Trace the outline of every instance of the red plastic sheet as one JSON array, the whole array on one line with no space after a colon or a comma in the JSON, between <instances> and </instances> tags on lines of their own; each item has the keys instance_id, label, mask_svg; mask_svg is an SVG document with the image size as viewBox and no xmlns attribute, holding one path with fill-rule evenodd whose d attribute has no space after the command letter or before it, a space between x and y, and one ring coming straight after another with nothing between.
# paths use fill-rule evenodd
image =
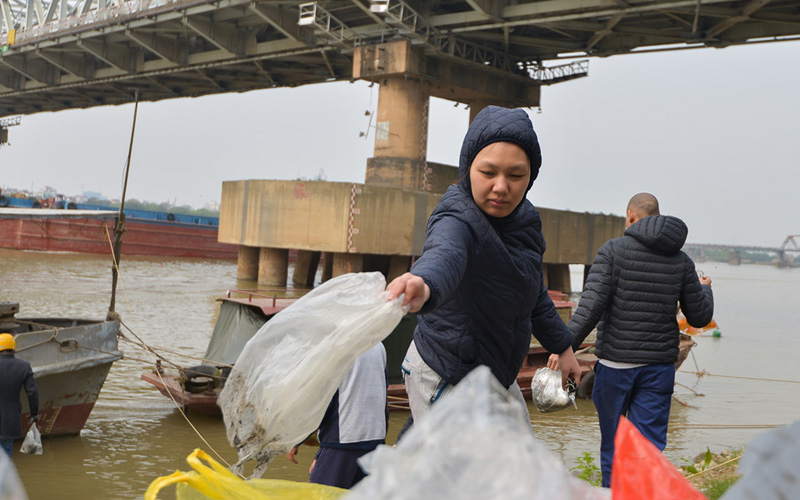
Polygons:
<instances>
[{"instance_id":1,"label":"red plastic sheet","mask_svg":"<svg viewBox=\"0 0 800 500\"><path fill-rule=\"evenodd\" d=\"M615 438L615 449L612 467L611 488L613 500L707 500L662 454L659 450L642 435L628 419L623 416L620 420Z\"/></svg>"}]
</instances>

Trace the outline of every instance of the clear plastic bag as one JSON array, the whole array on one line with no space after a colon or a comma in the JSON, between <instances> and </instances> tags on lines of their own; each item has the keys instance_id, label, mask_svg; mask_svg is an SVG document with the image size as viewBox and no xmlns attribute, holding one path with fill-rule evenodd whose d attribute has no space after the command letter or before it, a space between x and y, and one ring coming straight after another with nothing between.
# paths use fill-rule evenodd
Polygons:
<instances>
[{"instance_id":1,"label":"clear plastic bag","mask_svg":"<svg viewBox=\"0 0 800 500\"><path fill-rule=\"evenodd\" d=\"M382 446L358 461L370 474L342 498L346 500L469 499L582 500L610 500L610 492L573 477L558 457L534 437L526 408L497 381L485 365L474 370L455 387L452 392L431 407L431 411L413 425L395 447Z\"/></svg>"},{"instance_id":2,"label":"clear plastic bag","mask_svg":"<svg viewBox=\"0 0 800 500\"><path fill-rule=\"evenodd\" d=\"M3 450L0 450L0 499L5 500L28 500L28 497L20 479L10 458Z\"/></svg>"},{"instance_id":3,"label":"clear plastic bag","mask_svg":"<svg viewBox=\"0 0 800 500\"><path fill-rule=\"evenodd\" d=\"M21 445L20 451L25 454L40 455L43 453L43 449L40 431L38 429L35 423L33 422Z\"/></svg>"},{"instance_id":4,"label":"clear plastic bag","mask_svg":"<svg viewBox=\"0 0 800 500\"><path fill-rule=\"evenodd\" d=\"M779 428L770 430L756 436L747 446L737 471L743 476L722 496L722 500L765 500L796 499L800 498L800 473L797 465L800 460L800 419L795 422Z\"/></svg>"},{"instance_id":5,"label":"clear plastic bag","mask_svg":"<svg viewBox=\"0 0 800 500\"><path fill-rule=\"evenodd\" d=\"M218 400L218 404L222 409L229 442L238 450L239 460L233 470L241 471L245 462L254 459L257 463L251 477L260 477L273 457L283 454L308 437L318 426L331 399L356 357L374 346L392 332L404 314L401 296L392 301L386 301L385 280L382 274L376 272L343 275L324 283L269 320L246 345L236 363Z\"/></svg>"},{"instance_id":6,"label":"clear plastic bag","mask_svg":"<svg viewBox=\"0 0 800 500\"><path fill-rule=\"evenodd\" d=\"M565 391L562 387L562 379L561 372L544 367L537 369L531 382L532 400L537 409L541 412L554 412L572 406L577 408L575 401L575 391Z\"/></svg>"}]
</instances>

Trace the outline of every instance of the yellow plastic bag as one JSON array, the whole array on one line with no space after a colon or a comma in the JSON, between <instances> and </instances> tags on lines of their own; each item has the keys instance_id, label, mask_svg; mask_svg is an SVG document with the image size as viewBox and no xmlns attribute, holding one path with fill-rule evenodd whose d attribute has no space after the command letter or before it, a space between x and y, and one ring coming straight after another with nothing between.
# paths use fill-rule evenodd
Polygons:
<instances>
[{"instance_id":1,"label":"yellow plastic bag","mask_svg":"<svg viewBox=\"0 0 800 500\"><path fill-rule=\"evenodd\" d=\"M171 475L158 478L151 483L144 495L144 500L157 500L157 494L163 488L173 484L177 485L177 500L335 500L348 491L347 490L318 484L271 479L254 479L245 481L228 470L200 449L196 449L187 457L187 461L194 471L188 472L177 471Z\"/></svg>"}]
</instances>

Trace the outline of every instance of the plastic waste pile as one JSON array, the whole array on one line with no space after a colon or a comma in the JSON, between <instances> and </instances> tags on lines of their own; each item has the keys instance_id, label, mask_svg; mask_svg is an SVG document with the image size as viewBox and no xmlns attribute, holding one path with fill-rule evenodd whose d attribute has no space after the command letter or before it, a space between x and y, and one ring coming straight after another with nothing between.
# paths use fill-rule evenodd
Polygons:
<instances>
[{"instance_id":1,"label":"plastic waste pile","mask_svg":"<svg viewBox=\"0 0 800 500\"><path fill-rule=\"evenodd\" d=\"M256 464L251 477L260 477L274 456L283 454L305 439L317 428L331 399L356 357L368 350L390 334L405 313L401 306L402 296L387 302L385 291L385 280L380 272L343 275L328 281L310 292L272 318L248 341L237 361L217 402L222 410L229 443L237 449L239 460L234 466L235 471L241 472L246 461L255 460Z\"/></svg>"},{"instance_id":2,"label":"plastic waste pile","mask_svg":"<svg viewBox=\"0 0 800 500\"><path fill-rule=\"evenodd\" d=\"M574 384L571 391L562 389L562 377L560 372L544 367L537 369L531 382L532 400L537 409L541 412L554 412L571 406L577 408L575 401L575 393Z\"/></svg>"},{"instance_id":3,"label":"plastic waste pile","mask_svg":"<svg viewBox=\"0 0 800 500\"><path fill-rule=\"evenodd\" d=\"M558 457L535 438L531 428L527 409L508 393L484 365L472 371L447 397L437 402L423 419L417 421L394 448L382 446L362 459L362 466L370 474L342 498L350 500L429 498L559 500L610 500L609 491L594 487L573 477Z\"/></svg>"}]
</instances>

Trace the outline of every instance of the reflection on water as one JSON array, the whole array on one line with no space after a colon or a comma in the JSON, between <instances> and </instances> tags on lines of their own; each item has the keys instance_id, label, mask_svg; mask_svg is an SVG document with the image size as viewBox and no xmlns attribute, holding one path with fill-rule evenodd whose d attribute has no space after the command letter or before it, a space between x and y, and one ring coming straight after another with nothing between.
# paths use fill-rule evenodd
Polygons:
<instances>
[{"instance_id":1,"label":"reflection on water","mask_svg":"<svg viewBox=\"0 0 800 500\"><path fill-rule=\"evenodd\" d=\"M789 380L800 380L789 355L800 347L800 339L795 333L793 309L800 300L800 275L797 270L705 263L702 270L712 277L716 300L716 318L722 328L722 338L697 338L698 344L677 377L676 395L690 407L674 402L666 457L676 464L706 449L740 448L759 432L753 425L784 424L797 419L800 409L796 384L693 375L696 366L713 374ZM89 421L81 436L44 440L44 456L15 455L16 466L32 500L57 497L66 500L96 498L116 500L141 498L151 480L177 470L188 470L185 458L196 447L219 452L225 461L235 462L235 451L228 445L221 420L199 415L187 416L207 443L202 441L170 401L140 379L140 374L152 369L153 356L126 342L119 343L127 358L115 363ZM137 336L179 365L194 364L204 353L218 310L217 298L230 288L254 288L255 284L237 282L235 262L130 258L123 260L117 308L124 322ZM110 290L110 260L106 257L71 254L54 254L0 250L1 301L20 302L20 316L62 316L101 318L107 313ZM531 406L532 422L538 437L563 458L569 468L585 450L599 457L599 435L592 401L578 400L579 408L541 415ZM315 448L302 447L297 466L279 457L270 467L266 477L305 481ZM398 411L391 416L389 440L393 442L408 414ZM173 498L173 489L164 491L161 498Z\"/></svg>"}]
</instances>

